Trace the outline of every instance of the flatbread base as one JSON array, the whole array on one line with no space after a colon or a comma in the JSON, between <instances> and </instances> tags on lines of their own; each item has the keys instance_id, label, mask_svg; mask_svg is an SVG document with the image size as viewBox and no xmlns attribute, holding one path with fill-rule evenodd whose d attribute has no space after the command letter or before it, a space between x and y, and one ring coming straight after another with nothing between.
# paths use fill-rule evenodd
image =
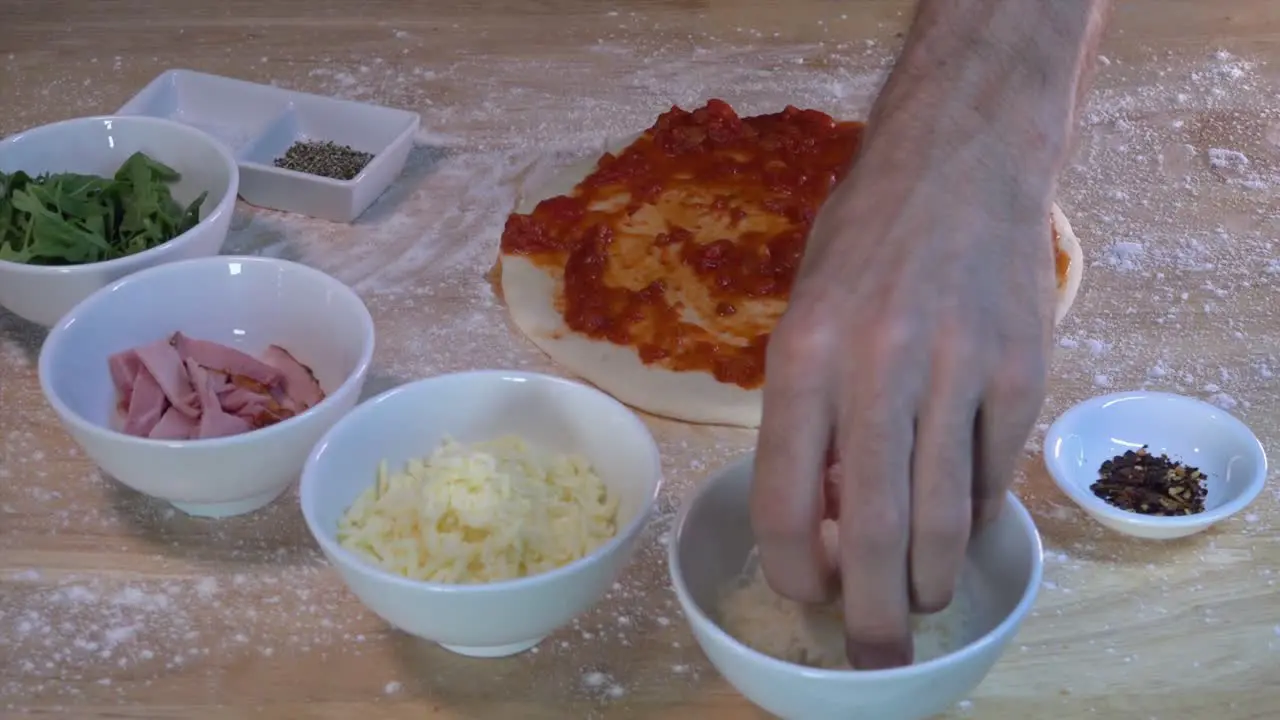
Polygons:
<instances>
[{"instance_id":1,"label":"flatbread base","mask_svg":"<svg viewBox=\"0 0 1280 720\"><path fill-rule=\"evenodd\" d=\"M1065 214L1055 202L1051 207L1051 223L1057 231L1061 248L1068 256L1069 262L1066 280L1062 287L1058 288L1054 320L1055 327L1066 317L1073 305L1082 280L1084 261L1082 248L1078 238L1074 233L1069 221Z\"/></svg>"},{"instance_id":2,"label":"flatbread base","mask_svg":"<svg viewBox=\"0 0 1280 720\"><path fill-rule=\"evenodd\" d=\"M675 372L662 367L643 363L634 348L583 336L569 329L556 305L558 279L522 256L501 255L500 288L514 325L557 364L632 407L652 414L692 423L758 428L762 412L762 391L720 382L708 372ZM572 193L575 187L595 169L598 157L592 157L544 179L529 178L515 212L528 214L541 200ZM1050 218L1071 261L1065 285L1059 289L1055 311L1055 325L1068 315L1082 280L1083 260L1081 246L1062 210L1054 203ZM631 144L638 135L608 143L602 150L617 153Z\"/></svg>"}]
</instances>

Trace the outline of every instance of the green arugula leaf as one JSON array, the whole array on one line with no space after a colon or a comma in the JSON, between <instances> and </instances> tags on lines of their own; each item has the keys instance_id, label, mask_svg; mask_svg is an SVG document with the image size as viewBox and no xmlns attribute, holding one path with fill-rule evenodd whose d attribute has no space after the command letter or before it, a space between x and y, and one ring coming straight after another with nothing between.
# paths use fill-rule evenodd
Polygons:
<instances>
[{"instance_id":1,"label":"green arugula leaf","mask_svg":"<svg viewBox=\"0 0 1280 720\"><path fill-rule=\"evenodd\" d=\"M0 261L53 265L70 265L97 262L123 257L154 248L193 228L199 221L200 211L208 196L204 192L185 208L172 197L169 186L182 178L174 169L140 152L130 156L110 178L76 173L43 174L35 177L25 172L0 173Z\"/></svg>"}]
</instances>

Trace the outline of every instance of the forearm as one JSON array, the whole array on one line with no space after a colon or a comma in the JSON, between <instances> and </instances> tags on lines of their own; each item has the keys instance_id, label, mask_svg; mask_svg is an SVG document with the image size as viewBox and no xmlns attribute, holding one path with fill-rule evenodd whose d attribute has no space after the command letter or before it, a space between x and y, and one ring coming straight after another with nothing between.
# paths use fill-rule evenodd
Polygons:
<instances>
[{"instance_id":1,"label":"forearm","mask_svg":"<svg viewBox=\"0 0 1280 720\"><path fill-rule=\"evenodd\" d=\"M872 112L868 141L881 132L897 136L886 144L921 143L940 152L954 152L956 141L975 146L998 143L1028 174L1055 176L1066 157L1078 105L1090 78L1093 60L1111 0L921 0L903 51Z\"/></svg>"}]
</instances>

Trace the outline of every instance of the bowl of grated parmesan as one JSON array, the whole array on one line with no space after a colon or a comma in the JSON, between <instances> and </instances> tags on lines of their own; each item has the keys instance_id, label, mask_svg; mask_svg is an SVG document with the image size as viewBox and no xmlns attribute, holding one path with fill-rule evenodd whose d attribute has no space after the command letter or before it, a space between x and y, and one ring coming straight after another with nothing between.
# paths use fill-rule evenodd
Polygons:
<instances>
[{"instance_id":1,"label":"bowl of grated parmesan","mask_svg":"<svg viewBox=\"0 0 1280 720\"><path fill-rule=\"evenodd\" d=\"M779 595L763 580L748 515L754 456L749 454L700 484L683 503L667 551L672 584L695 638L715 668L746 698L776 716L790 720L839 720L864 717L879 720L921 720L944 713L976 688L1002 654L1034 604L1042 576L1042 543L1031 516L1012 493L996 520L971 536L965 564L952 603L940 613L912 617L914 663L905 667L867 671L851 670L847 661L840 603L806 606ZM832 543L838 530L832 522L822 528Z\"/></svg>"},{"instance_id":2,"label":"bowl of grated parmesan","mask_svg":"<svg viewBox=\"0 0 1280 720\"><path fill-rule=\"evenodd\" d=\"M654 507L662 478L658 446L642 420L618 401L587 385L546 375L514 371L482 370L436 376L399 386L361 405L333 426L312 452L304 468L300 488L302 512L312 534L354 595L390 625L459 654L475 657L505 657L528 650L601 599L625 567Z\"/></svg>"}]
</instances>

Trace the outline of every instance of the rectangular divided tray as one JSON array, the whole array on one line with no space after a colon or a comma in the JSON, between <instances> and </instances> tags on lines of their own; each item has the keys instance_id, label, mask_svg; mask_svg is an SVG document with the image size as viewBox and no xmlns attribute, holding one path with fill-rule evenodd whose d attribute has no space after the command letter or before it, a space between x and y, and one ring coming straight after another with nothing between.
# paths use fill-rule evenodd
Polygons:
<instances>
[{"instance_id":1,"label":"rectangular divided tray","mask_svg":"<svg viewBox=\"0 0 1280 720\"><path fill-rule=\"evenodd\" d=\"M361 215L401 174L420 124L418 113L370 104L347 101L183 69L170 69L156 78L117 111L122 115L143 115L171 119L202 130L227 145L240 167L240 196L249 204L339 222L351 222ZM274 161L296 142L326 140L375 156L354 179L343 181L274 167Z\"/></svg>"}]
</instances>

